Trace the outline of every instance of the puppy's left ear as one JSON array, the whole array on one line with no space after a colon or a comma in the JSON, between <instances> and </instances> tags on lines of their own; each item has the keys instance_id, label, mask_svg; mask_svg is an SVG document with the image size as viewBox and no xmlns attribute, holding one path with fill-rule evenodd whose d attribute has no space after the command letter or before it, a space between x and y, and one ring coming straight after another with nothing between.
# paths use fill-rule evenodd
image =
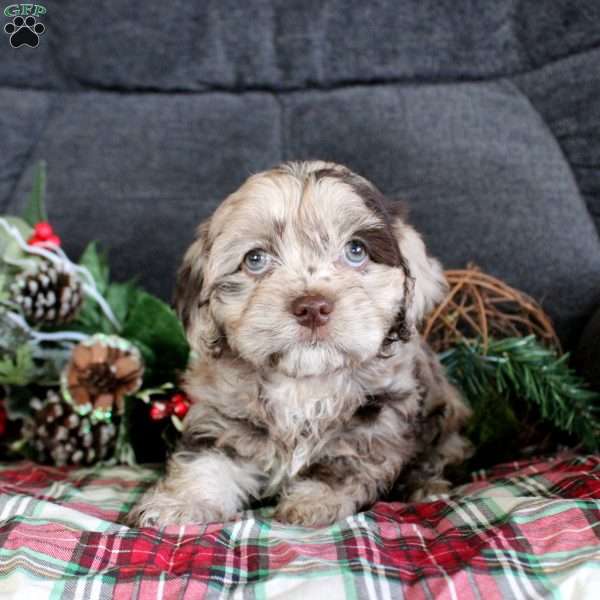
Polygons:
<instances>
[{"instance_id":1,"label":"puppy's left ear","mask_svg":"<svg viewBox=\"0 0 600 600\"><path fill-rule=\"evenodd\" d=\"M394 224L394 230L399 246L400 251L408 271L408 276L412 279L412 283L409 287L409 296L405 310L410 324L418 327L424 318L444 297L448 288L441 264L427 254L425 245L420 235L409 225L398 219Z\"/></svg>"},{"instance_id":2,"label":"puppy's left ear","mask_svg":"<svg viewBox=\"0 0 600 600\"><path fill-rule=\"evenodd\" d=\"M198 226L195 240L186 252L177 274L177 278L173 300L174 307L188 335L198 312L204 277L204 269L208 252L207 245L209 221L205 221Z\"/></svg>"}]
</instances>

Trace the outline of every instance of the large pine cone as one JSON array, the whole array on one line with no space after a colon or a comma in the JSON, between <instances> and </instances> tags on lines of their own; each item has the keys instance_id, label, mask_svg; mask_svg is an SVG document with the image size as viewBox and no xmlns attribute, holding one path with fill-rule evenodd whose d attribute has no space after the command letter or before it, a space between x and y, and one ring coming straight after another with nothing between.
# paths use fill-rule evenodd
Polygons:
<instances>
[{"instance_id":1,"label":"large pine cone","mask_svg":"<svg viewBox=\"0 0 600 600\"><path fill-rule=\"evenodd\" d=\"M75 274L60 270L45 260L40 262L34 268L29 269L18 275L11 288L13 301L19 305L27 321L33 324L44 325L61 325L74 319L82 304L83 298L81 283Z\"/></svg>"},{"instance_id":2,"label":"large pine cone","mask_svg":"<svg viewBox=\"0 0 600 600\"><path fill-rule=\"evenodd\" d=\"M108 459L114 451L117 431L114 423L103 421L94 422L90 416L79 415L71 404L65 401L55 391L49 391L44 401L35 398L30 402L35 414L24 422L23 434L38 462L59 466L72 465L90 465L100 460Z\"/></svg>"},{"instance_id":3,"label":"large pine cone","mask_svg":"<svg viewBox=\"0 0 600 600\"><path fill-rule=\"evenodd\" d=\"M62 391L66 399L70 400L80 413L84 414L91 411L99 418L106 414L109 418L113 411L123 414L125 396L135 393L142 385L143 364L140 352L133 344L122 338L112 335L96 334L74 347L70 360L62 375Z\"/></svg>"}]
</instances>

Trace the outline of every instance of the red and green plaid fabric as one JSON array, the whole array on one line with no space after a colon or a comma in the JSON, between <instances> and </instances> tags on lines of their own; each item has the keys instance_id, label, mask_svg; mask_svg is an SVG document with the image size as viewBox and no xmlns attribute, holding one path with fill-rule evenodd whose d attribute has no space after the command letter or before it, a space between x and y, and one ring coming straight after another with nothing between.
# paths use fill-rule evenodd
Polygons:
<instances>
[{"instance_id":1,"label":"red and green plaid fabric","mask_svg":"<svg viewBox=\"0 0 600 600\"><path fill-rule=\"evenodd\" d=\"M25 462L0 466L0 598L35 600L44 598L93 600L97 599L270 598L327 598L398 598L470 600L550 598L600 599L600 457L562 455L551 460L506 464L484 473L449 496L422 503L379 503L371 510L322 529L306 529L281 525L269 518L269 509L244 513L232 523L155 529L133 529L119 523L145 487L157 477L156 473L146 468L111 467L71 470L42 467Z\"/></svg>"}]
</instances>

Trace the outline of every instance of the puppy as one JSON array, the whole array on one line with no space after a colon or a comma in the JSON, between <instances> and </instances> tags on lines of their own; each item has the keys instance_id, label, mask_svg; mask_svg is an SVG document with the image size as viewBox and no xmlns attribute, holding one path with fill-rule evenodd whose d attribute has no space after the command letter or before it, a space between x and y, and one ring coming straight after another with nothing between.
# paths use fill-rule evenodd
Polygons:
<instances>
[{"instance_id":1,"label":"puppy","mask_svg":"<svg viewBox=\"0 0 600 600\"><path fill-rule=\"evenodd\" d=\"M442 473L446 464L462 462L470 448L458 432L470 414L456 390L448 382L438 361L416 330L424 315L442 298L447 286L439 263L427 255L422 239L403 219L396 204L387 202L373 184L340 165L316 161L289 163L251 177L201 225L179 272L175 303L193 350L183 387L194 403L185 419L180 446L168 463L166 476L143 496L129 517L132 523L142 526L229 520L253 500L276 498L276 518L282 522L308 526L329 524L368 506L393 490L410 500L449 489Z\"/></svg>"}]
</instances>

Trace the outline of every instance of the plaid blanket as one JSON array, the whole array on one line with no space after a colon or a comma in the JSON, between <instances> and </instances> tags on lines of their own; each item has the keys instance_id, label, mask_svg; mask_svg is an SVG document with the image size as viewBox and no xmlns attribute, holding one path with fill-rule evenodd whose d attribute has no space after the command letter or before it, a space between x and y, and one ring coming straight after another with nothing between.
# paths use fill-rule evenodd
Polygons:
<instances>
[{"instance_id":1,"label":"plaid blanket","mask_svg":"<svg viewBox=\"0 0 600 600\"><path fill-rule=\"evenodd\" d=\"M148 468L111 467L71 470L42 467L25 462L0 466L0 598L36 599L165 598L328 598L448 598L454 600L509 598L600 598L600 457L562 455L546 461L507 464L477 475L473 482L446 496L422 503L378 503L373 509L319 530L284 526L269 518L269 509L243 513L237 522L163 529L132 529L119 523L145 487L158 476Z\"/></svg>"}]
</instances>

